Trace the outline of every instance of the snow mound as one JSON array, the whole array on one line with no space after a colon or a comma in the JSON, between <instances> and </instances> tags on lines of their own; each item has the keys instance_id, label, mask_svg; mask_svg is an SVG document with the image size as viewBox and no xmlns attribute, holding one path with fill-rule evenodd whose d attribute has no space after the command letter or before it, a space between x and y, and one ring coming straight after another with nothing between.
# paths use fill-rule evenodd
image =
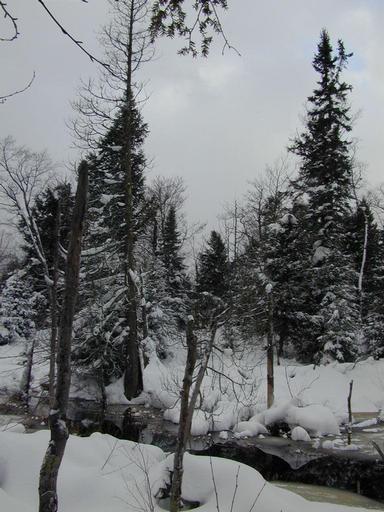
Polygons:
<instances>
[{"instance_id":1,"label":"snow mound","mask_svg":"<svg viewBox=\"0 0 384 512\"><path fill-rule=\"evenodd\" d=\"M340 433L338 423L335 416L329 408L321 405L311 405L300 407L296 404L300 403L296 398L286 403L273 407L262 413L255 416L262 424L263 422L266 426L281 422L287 423L292 428L297 426L301 427L314 437L324 435L337 435Z\"/></svg>"},{"instance_id":2,"label":"snow mound","mask_svg":"<svg viewBox=\"0 0 384 512\"><path fill-rule=\"evenodd\" d=\"M246 421L240 422L235 427L234 431L242 436L237 435L236 437L249 437L256 436L260 434L268 434L266 427L257 421L251 419L250 421Z\"/></svg>"},{"instance_id":3,"label":"snow mound","mask_svg":"<svg viewBox=\"0 0 384 512\"><path fill-rule=\"evenodd\" d=\"M299 426L297 426L292 429L291 434L291 439L294 441L300 441L304 442L306 441L310 441L311 439L307 431L303 428Z\"/></svg>"},{"instance_id":4,"label":"snow mound","mask_svg":"<svg viewBox=\"0 0 384 512\"><path fill-rule=\"evenodd\" d=\"M27 431L22 423L17 423L11 422L13 423L10 423L0 426L0 431L18 433L24 433Z\"/></svg>"},{"instance_id":5,"label":"snow mound","mask_svg":"<svg viewBox=\"0 0 384 512\"><path fill-rule=\"evenodd\" d=\"M212 423L210 418L204 411L200 410L195 410L193 415L191 429L191 435L196 436L202 435L206 435L211 429L211 425ZM171 423L179 424L180 410L179 404L175 407L165 410L163 415L164 419L173 422Z\"/></svg>"},{"instance_id":6,"label":"snow mound","mask_svg":"<svg viewBox=\"0 0 384 512\"><path fill-rule=\"evenodd\" d=\"M108 435L96 433L87 438L70 436L60 472L58 483L59 507L60 512L132 512L140 510L162 511L155 497L169 482L170 471L173 467L173 455L166 456L160 448L116 439ZM267 483L257 471L243 464L227 459L186 454L184 461L184 477L182 491L183 499L200 502L199 512L235 511L240 512L276 512L281 510L285 512L369 512L365 509L310 502L295 494ZM49 439L49 431L41 431L33 434L20 434L0 432L0 510L8 512L34 512L38 507L37 491L39 470Z\"/></svg>"}]
</instances>

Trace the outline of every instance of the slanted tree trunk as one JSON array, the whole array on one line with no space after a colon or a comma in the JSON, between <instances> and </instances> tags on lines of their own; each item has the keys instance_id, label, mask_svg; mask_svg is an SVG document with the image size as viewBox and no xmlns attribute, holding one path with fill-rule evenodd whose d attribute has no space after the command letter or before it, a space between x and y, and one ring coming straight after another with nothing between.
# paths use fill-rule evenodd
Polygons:
<instances>
[{"instance_id":1,"label":"slanted tree trunk","mask_svg":"<svg viewBox=\"0 0 384 512\"><path fill-rule=\"evenodd\" d=\"M179 512L181 503L181 493L183 473L183 460L191 430L193 415L197 400L212 351L217 329L217 324L215 321L211 326L211 335L205 346L201 364L195 382L192 394L189 399L191 389L194 370L196 365L197 355L197 341L193 331L194 322L193 317L189 317L187 324L187 358L181 394L180 414L179 425L176 448L174 458L174 464L170 496L170 512Z\"/></svg>"},{"instance_id":2,"label":"slanted tree trunk","mask_svg":"<svg viewBox=\"0 0 384 512\"><path fill-rule=\"evenodd\" d=\"M358 288L360 303L360 317L361 321L363 318L364 310L363 312L364 306L364 295L363 282L366 263L367 257L368 239L369 231L369 224L367 215L365 209L363 210L364 216L364 236L363 251L361 264L358 281Z\"/></svg>"},{"instance_id":3,"label":"slanted tree trunk","mask_svg":"<svg viewBox=\"0 0 384 512\"><path fill-rule=\"evenodd\" d=\"M197 347L196 338L193 331L193 317L188 317L186 337L187 345L187 358L184 375L182 389L180 395L181 399L180 406L180 415L176 449L174 457L174 463L171 488L170 501L170 512L179 512L181 503L181 489L183 473L183 459L189 434L192 417L189 419L190 414L189 409L189 396L192 384L193 374L195 368L197 355Z\"/></svg>"},{"instance_id":4,"label":"slanted tree trunk","mask_svg":"<svg viewBox=\"0 0 384 512\"><path fill-rule=\"evenodd\" d=\"M57 379L54 404L49 416L49 425L51 433L50 441L40 470L39 491L39 512L54 512L58 511L57 481L59 469L62 461L68 437L69 436L66 423L66 416L68 404L71 378L71 349L73 320L79 284L79 280L81 245L87 201L88 183L88 168L87 163L83 161L80 165L77 189L72 219L70 236L65 275L65 287L61 320L60 324L58 344L57 373Z\"/></svg>"}]
</instances>

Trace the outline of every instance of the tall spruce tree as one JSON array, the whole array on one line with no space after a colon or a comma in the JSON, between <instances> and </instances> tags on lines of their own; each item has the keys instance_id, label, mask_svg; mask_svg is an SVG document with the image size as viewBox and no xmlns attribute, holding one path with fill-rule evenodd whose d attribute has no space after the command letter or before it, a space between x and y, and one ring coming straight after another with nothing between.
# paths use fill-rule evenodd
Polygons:
<instances>
[{"instance_id":1,"label":"tall spruce tree","mask_svg":"<svg viewBox=\"0 0 384 512\"><path fill-rule=\"evenodd\" d=\"M134 183L138 184L138 176L135 176L136 157L140 158L138 150L138 124L142 126L142 120L137 110L136 99L142 85L136 81L136 74L141 65L151 59L154 50L148 29L149 0L123 0L116 2L110 1L113 18L110 24L103 29L101 39L105 49L105 62L109 65L103 68L101 79L96 89L92 83L85 87L75 107L82 117L74 123L74 132L80 136L82 145L94 148L95 142L99 142L101 133L108 147L107 154L96 156L96 162L100 157L100 162L113 167L107 171L112 174L103 181L113 187L112 195L101 191L101 209L108 203L110 216L115 219L110 227L112 236L107 242L115 242L118 249L107 256L108 264L121 269L115 273L119 285L123 286L125 294L125 327L121 326L119 331L124 344L122 357L124 368L124 388L127 398L132 398L142 391L142 370L141 366L138 327L138 270L136 258L138 217L136 209ZM99 235L108 230L108 226L100 226ZM121 294L113 294L115 299ZM99 169L95 174L101 174Z\"/></svg>"},{"instance_id":2,"label":"tall spruce tree","mask_svg":"<svg viewBox=\"0 0 384 512\"><path fill-rule=\"evenodd\" d=\"M144 193L144 172L146 165L146 159L142 147L148 130L139 111L132 101L130 144L131 142L131 201L129 205L131 211L132 225L128 227L126 221L126 170L123 153L124 127L124 110L119 112L110 129L99 143L97 152L89 155L89 216L84 263L85 280L82 284L81 302L84 307L82 324L77 336L74 353L74 358L78 366L85 368L97 377L102 393L105 385L124 374L125 368L127 339L131 330L127 316L131 309L127 293L127 239L129 235L133 250L139 236L145 229L149 216L148 212L149 208Z\"/></svg>"},{"instance_id":3,"label":"tall spruce tree","mask_svg":"<svg viewBox=\"0 0 384 512\"><path fill-rule=\"evenodd\" d=\"M180 253L181 244L180 235L177 225L176 212L174 206L171 206L168 213L165 223L162 244L162 255L163 261L166 271L168 287L170 291L178 292L183 288L184 268L183 259Z\"/></svg>"},{"instance_id":4,"label":"tall spruce tree","mask_svg":"<svg viewBox=\"0 0 384 512\"><path fill-rule=\"evenodd\" d=\"M220 298L224 298L228 287L228 271L229 271L226 247L219 233L213 230L211 233L205 249L199 255L197 282L197 290L200 292L207 292Z\"/></svg>"},{"instance_id":5,"label":"tall spruce tree","mask_svg":"<svg viewBox=\"0 0 384 512\"><path fill-rule=\"evenodd\" d=\"M356 356L356 332L358 328L359 312L357 290L357 279L351 255L346 248L346 231L345 220L350 214L350 201L352 194L352 160L350 156L348 134L351 130L348 99L352 87L342 80L341 75L351 54L346 53L343 43L339 40L336 54L334 54L327 31L323 29L313 64L314 69L319 75L318 86L309 98L305 130L293 143L291 150L301 158L299 177L294 183L295 195L306 202L306 212L299 227L304 249L302 256L303 273L301 278L305 284L302 293L307 296L307 302L313 304L313 310L304 316L307 325L306 336L297 342L303 359L318 362L325 359L350 360ZM304 312L296 311L299 317Z\"/></svg>"}]
</instances>

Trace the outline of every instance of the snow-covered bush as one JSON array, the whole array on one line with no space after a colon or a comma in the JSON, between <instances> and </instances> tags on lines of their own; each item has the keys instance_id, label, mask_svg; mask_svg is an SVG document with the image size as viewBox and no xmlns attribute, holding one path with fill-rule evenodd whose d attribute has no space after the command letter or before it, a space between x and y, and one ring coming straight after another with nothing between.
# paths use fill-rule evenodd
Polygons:
<instances>
[{"instance_id":1,"label":"snow-covered bush","mask_svg":"<svg viewBox=\"0 0 384 512\"><path fill-rule=\"evenodd\" d=\"M30 281L25 271L18 271L12 275L7 279L1 292L0 301L0 345L3 345L27 340L32 336L35 330L35 322L40 308L44 300L41 294L33 291Z\"/></svg>"}]
</instances>

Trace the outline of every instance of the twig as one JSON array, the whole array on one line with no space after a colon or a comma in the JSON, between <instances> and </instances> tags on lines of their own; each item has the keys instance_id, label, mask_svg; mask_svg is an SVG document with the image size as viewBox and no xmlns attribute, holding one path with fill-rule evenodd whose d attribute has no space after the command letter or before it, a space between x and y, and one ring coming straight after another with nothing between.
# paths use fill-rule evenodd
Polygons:
<instances>
[{"instance_id":1,"label":"twig","mask_svg":"<svg viewBox=\"0 0 384 512\"><path fill-rule=\"evenodd\" d=\"M252 511L254 508L258 499L265 487L267 483L265 480L264 483L257 495L249 511L249 512L253 512Z\"/></svg>"},{"instance_id":2,"label":"twig","mask_svg":"<svg viewBox=\"0 0 384 512\"><path fill-rule=\"evenodd\" d=\"M32 77L29 82L24 88L0 97L0 104L3 104L9 98L22 93L24 92L31 87L32 84L35 79L35 73L34 71Z\"/></svg>"},{"instance_id":3,"label":"twig","mask_svg":"<svg viewBox=\"0 0 384 512\"><path fill-rule=\"evenodd\" d=\"M64 35L68 37L81 51L87 55L92 62L96 62L104 68L111 74L111 69L109 65L103 62L96 57L85 48L82 41L77 39L70 34L59 21L52 12L45 4L44 0L36 0L41 5L53 22L57 25ZM86 3L88 2L85 0L81 0Z\"/></svg>"},{"instance_id":4,"label":"twig","mask_svg":"<svg viewBox=\"0 0 384 512\"><path fill-rule=\"evenodd\" d=\"M10 13L7 8L7 4L4 2L0 1L0 8L3 12L4 16L5 19L9 19L11 23L13 26L13 36L12 36L8 38L0 38L0 41L5 42L10 42L14 40L18 37L19 33L18 29L17 22L18 19L12 15Z\"/></svg>"},{"instance_id":5,"label":"twig","mask_svg":"<svg viewBox=\"0 0 384 512\"><path fill-rule=\"evenodd\" d=\"M230 512L233 512L233 508L237 491L238 487L238 479L240 470L240 466L239 464L238 469L236 475L235 483L235 487L232 499L231 505Z\"/></svg>"},{"instance_id":6,"label":"twig","mask_svg":"<svg viewBox=\"0 0 384 512\"><path fill-rule=\"evenodd\" d=\"M371 441L372 444L377 451L381 457L384 462L384 453L382 449L380 447L375 441Z\"/></svg>"},{"instance_id":7,"label":"twig","mask_svg":"<svg viewBox=\"0 0 384 512\"><path fill-rule=\"evenodd\" d=\"M217 488L215 479L214 474L212 461L212 457L211 456L209 457L210 463L211 472L213 483L215 495L217 512L221 512L220 511Z\"/></svg>"}]
</instances>

